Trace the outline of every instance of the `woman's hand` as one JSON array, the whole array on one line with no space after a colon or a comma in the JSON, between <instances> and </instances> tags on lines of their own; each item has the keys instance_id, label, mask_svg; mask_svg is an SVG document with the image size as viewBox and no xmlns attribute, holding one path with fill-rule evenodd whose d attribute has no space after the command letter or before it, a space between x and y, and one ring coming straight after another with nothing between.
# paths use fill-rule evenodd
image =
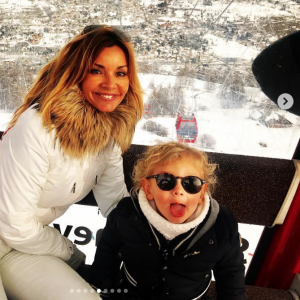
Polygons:
<instances>
[{"instance_id":1,"label":"woman's hand","mask_svg":"<svg viewBox=\"0 0 300 300\"><path fill-rule=\"evenodd\" d=\"M79 266L84 265L86 260L86 255L77 248L76 245L66 238L66 239L68 250L71 255L71 257L66 261L65 262L71 267L75 270L77 270Z\"/></svg>"}]
</instances>

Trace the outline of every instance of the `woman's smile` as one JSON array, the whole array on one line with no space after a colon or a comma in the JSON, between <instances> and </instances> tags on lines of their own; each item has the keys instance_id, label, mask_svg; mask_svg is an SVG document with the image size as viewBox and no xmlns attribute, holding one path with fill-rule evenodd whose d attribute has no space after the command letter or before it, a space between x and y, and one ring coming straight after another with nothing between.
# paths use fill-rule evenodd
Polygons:
<instances>
[{"instance_id":1,"label":"woman's smile","mask_svg":"<svg viewBox=\"0 0 300 300\"><path fill-rule=\"evenodd\" d=\"M115 94L106 94L95 92L94 95L95 93L95 97L99 97L103 98L104 101L108 101L113 100L119 95Z\"/></svg>"}]
</instances>

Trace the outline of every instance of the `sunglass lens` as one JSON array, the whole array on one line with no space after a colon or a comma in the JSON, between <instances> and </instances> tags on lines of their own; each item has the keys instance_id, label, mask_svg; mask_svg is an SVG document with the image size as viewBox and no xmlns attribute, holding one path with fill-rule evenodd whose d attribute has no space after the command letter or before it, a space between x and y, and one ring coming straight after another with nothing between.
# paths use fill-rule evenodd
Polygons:
<instances>
[{"instance_id":1,"label":"sunglass lens","mask_svg":"<svg viewBox=\"0 0 300 300\"><path fill-rule=\"evenodd\" d=\"M201 189L201 180L198 178L194 176L187 176L189 177L182 178L182 185L185 190L189 193L191 194L195 194L199 192Z\"/></svg>"},{"instance_id":2,"label":"sunglass lens","mask_svg":"<svg viewBox=\"0 0 300 300\"><path fill-rule=\"evenodd\" d=\"M172 190L176 185L176 178L170 174L168 174L164 173L166 174L161 174L157 177L156 181L158 186L161 190L168 191Z\"/></svg>"}]
</instances>

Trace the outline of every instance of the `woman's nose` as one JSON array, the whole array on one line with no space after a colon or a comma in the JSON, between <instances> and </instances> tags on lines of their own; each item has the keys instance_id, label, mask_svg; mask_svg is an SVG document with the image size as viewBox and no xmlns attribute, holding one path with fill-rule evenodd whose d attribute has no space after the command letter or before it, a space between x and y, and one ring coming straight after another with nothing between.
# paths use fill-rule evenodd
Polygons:
<instances>
[{"instance_id":1,"label":"woman's nose","mask_svg":"<svg viewBox=\"0 0 300 300\"><path fill-rule=\"evenodd\" d=\"M116 84L114 77L111 75L107 74L104 78L103 82L101 84L103 87L108 88L110 89L115 88Z\"/></svg>"}]
</instances>

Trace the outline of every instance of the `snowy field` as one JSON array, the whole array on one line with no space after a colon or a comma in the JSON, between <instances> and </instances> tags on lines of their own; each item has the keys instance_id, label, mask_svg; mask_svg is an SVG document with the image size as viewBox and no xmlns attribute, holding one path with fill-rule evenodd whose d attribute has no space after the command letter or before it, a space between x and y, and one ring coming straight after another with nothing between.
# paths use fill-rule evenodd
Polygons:
<instances>
[{"instance_id":1,"label":"snowy field","mask_svg":"<svg viewBox=\"0 0 300 300\"><path fill-rule=\"evenodd\" d=\"M198 125L199 134L195 146L201 148L198 144L202 134L208 134L212 136L216 143L214 149L208 149L202 148L203 151L264 157L271 157L285 159L291 159L293 155L300 137L300 130L298 125L287 128L269 128L262 125L255 121L243 118L243 114L249 112L240 110L226 110L216 109L212 112L208 111L195 112ZM146 120L141 120L137 127L133 142L133 144L143 144L150 145L155 143L160 140L176 140L175 124L176 118L166 117L162 118L154 118L156 122L168 128L169 134L167 138L158 136L154 134L140 129Z\"/></svg>"},{"instance_id":2,"label":"snowy field","mask_svg":"<svg viewBox=\"0 0 300 300\"><path fill-rule=\"evenodd\" d=\"M292 127L280 128L272 128L262 125L257 119L260 115L259 109L255 109L253 105L261 103L261 108L269 102L260 90L256 88L247 88L246 91L248 97L253 99L257 102L248 102L243 108L237 109L222 109L220 103L220 98L217 93L221 86L217 84L213 85L212 91L205 91L206 82L193 79L185 89L185 100L187 109L196 116L199 133L195 146L201 148L200 142L201 138L204 134L210 135L215 141L215 145L213 149L202 148L203 151L255 156L288 159L292 158L300 137L300 118L297 116L285 111L273 112L265 119L278 118L278 114L283 116L292 123ZM150 145L155 143L159 140L176 140L175 124L176 118L167 116L162 117L151 118L151 120L156 122L167 128L168 132L168 137L162 137L146 131L142 128L147 119L142 119L138 124L135 135L133 140L133 144L143 144ZM149 87L150 82L156 87L171 87L176 85L176 76L152 75L139 75L145 92L145 102L148 102L148 97L151 91Z\"/></svg>"}]
</instances>

